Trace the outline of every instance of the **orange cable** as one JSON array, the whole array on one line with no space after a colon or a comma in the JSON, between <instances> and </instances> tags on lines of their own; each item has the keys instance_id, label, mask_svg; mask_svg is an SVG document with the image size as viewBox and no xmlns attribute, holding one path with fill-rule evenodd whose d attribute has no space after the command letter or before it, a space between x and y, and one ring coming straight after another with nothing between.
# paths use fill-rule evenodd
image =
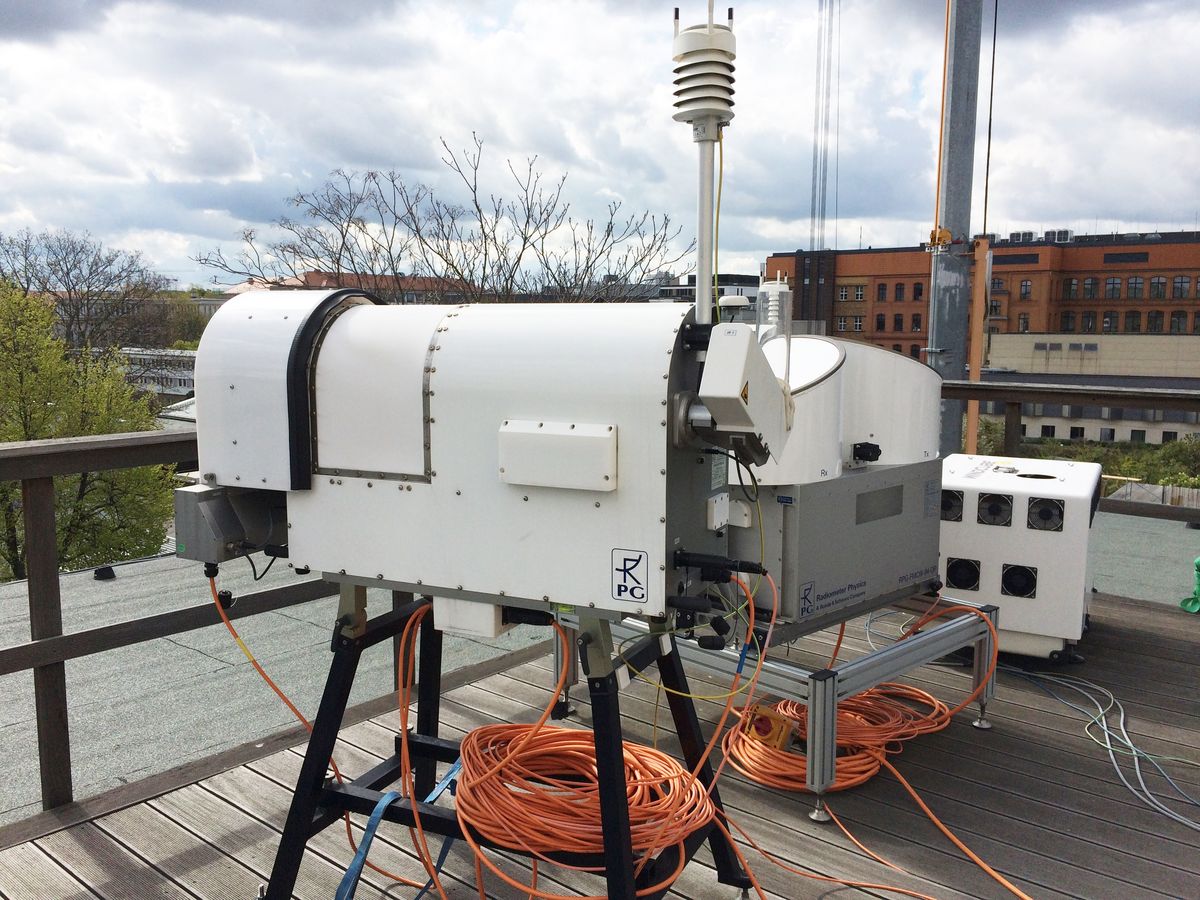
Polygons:
<instances>
[{"instance_id":1,"label":"orange cable","mask_svg":"<svg viewBox=\"0 0 1200 900\"><path fill-rule=\"evenodd\" d=\"M215 577L209 577L209 582L214 604L222 621L243 653L259 675L310 734L313 726L269 676L246 645L229 619L219 599ZM389 879L411 887L423 887L421 882L413 881L376 865L368 859L365 863L367 867ZM353 837L350 815L346 811L343 816L347 839L353 851L357 853L358 847ZM335 777L339 784L345 783L343 777L335 761L331 755L329 762Z\"/></svg>"},{"instance_id":2,"label":"orange cable","mask_svg":"<svg viewBox=\"0 0 1200 900\"><path fill-rule=\"evenodd\" d=\"M842 622L839 628L837 639L829 661L826 668L832 668L836 662L845 637L846 627L846 623Z\"/></svg>"}]
</instances>

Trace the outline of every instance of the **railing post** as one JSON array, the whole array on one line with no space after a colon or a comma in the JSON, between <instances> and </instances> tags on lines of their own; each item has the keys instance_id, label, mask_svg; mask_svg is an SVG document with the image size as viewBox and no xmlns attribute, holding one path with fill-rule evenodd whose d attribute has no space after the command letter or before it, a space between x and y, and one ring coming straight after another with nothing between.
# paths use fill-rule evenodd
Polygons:
<instances>
[{"instance_id":1,"label":"railing post","mask_svg":"<svg viewBox=\"0 0 1200 900\"><path fill-rule=\"evenodd\" d=\"M35 641L62 635L62 620L53 482L50 476L22 480L25 531L24 536L31 639ZM46 810L71 802L73 794L65 670L65 663L59 662L33 668L42 804Z\"/></svg>"},{"instance_id":2,"label":"railing post","mask_svg":"<svg viewBox=\"0 0 1200 900\"><path fill-rule=\"evenodd\" d=\"M1004 456L1018 456L1021 439L1020 429L1021 425L1021 403L1009 401L1005 405L1004 450Z\"/></svg>"}]
</instances>

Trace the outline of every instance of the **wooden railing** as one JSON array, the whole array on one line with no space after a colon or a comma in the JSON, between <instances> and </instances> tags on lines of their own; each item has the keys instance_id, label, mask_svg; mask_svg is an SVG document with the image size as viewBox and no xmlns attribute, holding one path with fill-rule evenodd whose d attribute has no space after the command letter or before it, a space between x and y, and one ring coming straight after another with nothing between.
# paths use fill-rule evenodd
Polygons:
<instances>
[{"instance_id":1,"label":"wooden railing","mask_svg":"<svg viewBox=\"0 0 1200 900\"><path fill-rule=\"evenodd\" d=\"M0 481L21 481L30 631L30 642L0 648L0 676L32 669L42 803L47 810L72 801L73 787L65 661L182 633L220 622L219 616L209 603L63 635L55 514L53 478L77 473L166 464L194 465L197 453L195 431L147 432L0 444ZM229 611L230 618L242 618L306 602L336 593L334 586L319 579L245 595Z\"/></svg>"},{"instance_id":2,"label":"wooden railing","mask_svg":"<svg viewBox=\"0 0 1200 900\"><path fill-rule=\"evenodd\" d=\"M42 804L47 810L72 801L73 789L65 661L182 633L219 623L219 616L208 603L64 635L55 522L53 478L77 473L162 464L194 466L197 450L194 430L166 432L147 432L54 440L0 444L0 481L22 481L30 634L30 641L0 648L0 676L26 670L33 672ZM1055 403L1150 409L1200 410L1200 391L1050 386L1027 384L944 382L943 398L1005 403L1005 454L1019 454L1021 403ZM245 618L335 594L335 585L314 580L244 595L229 612L231 618ZM1101 511L1200 523L1200 510L1129 501L1103 500Z\"/></svg>"},{"instance_id":3,"label":"wooden railing","mask_svg":"<svg viewBox=\"0 0 1200 900\"><path fill-rule=\"evenodd\" d=\"M942 386L943 399L970 400L1003 403L1005 411L1003 453L1008 456L1020 456L1022 403L1053 404L1133 409L1180 410L1200 413L1200 391L1167 389L1101 387L1085 385L1050 385L1029 383L945 381ZM1200 523L1200 509L1106 498L1101 501L1100 511L1179 521Z\"/></svg>"}]
</instances>

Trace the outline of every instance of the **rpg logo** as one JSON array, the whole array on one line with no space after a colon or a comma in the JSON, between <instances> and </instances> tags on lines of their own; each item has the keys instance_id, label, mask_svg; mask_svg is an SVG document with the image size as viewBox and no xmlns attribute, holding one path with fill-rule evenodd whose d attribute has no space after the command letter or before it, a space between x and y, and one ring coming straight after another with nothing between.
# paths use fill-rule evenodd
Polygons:
<instances>
[{"instance_id":1,"label":"rpg logo","mask_svg":"<svg viewBox=\"0 0 1200 900\"><path fill-rule=\"evenodd\" d=\"M812 613L814 604L813 594L815 586L815 582L811 581L801 585L801 594L800 598L801 608L801 615Z\"/></svg>"},{"instance_id":2,"label":"rpg logo","mask_svg":"<svg viewBox=\"0 0 1200 900\"><path fill-rule=\"evenodd\" d=\"M616 548L611 551L612 579L612 597L616 600L635 602L643 602L646 598L646 588L648 576L648 552L642 551Z\"/></svg>"}]
</instances>

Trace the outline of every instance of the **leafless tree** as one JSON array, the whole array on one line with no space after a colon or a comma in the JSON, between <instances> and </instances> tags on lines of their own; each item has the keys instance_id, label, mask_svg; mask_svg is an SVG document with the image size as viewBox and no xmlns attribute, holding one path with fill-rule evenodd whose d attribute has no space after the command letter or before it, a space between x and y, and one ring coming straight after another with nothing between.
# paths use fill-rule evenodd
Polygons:
<instances>
[{"instance_id":1,"label":"leafless tree","mask_svg":"<svg viewBox=\"0 0 1200 900\"><path fill-rule=\"evenodd\" d=\"M428 278L441 298L474 302L506 302L528 298L576 301L631 299L631 286L647 285L662 271L676 268L692 249L675 247L681 231L666 215L624 214L620 203L609 204L605 220L575 219L564 196L565 175L551 181L542 173L536 155L518 166L509 161L510 192L492 192L481 182L484 142L474 135L471 147L455 152L444 140L442 161L453 175L452 186L443 190L423 184L410 185L396 171L335 172L319 190L295 195L289 202L303 213L299 221L284 217L273 223L283 237L264 241L252 229L243 233L243 249L231 259L218 250L197 257L200 263L228 274L275 283L301 278L306 270L333 273L341 285L380 290L391 283L398 286L404 274Z\"/></svg>"},{"instance_id":2,"label":"leafless tree","mask_svg":"<svg viewBox=\"0 0 1200 900\"><path fill-rule=\"evenodd\" d=\"M283 216L272 224L282 235L275 240L263 241L254 229L243 230L241 250L231 258L218 248L195 258L202 265L237 277L257 279L269 285L301 283L306 272L327 273L340 286L371 290L392 302L399 301L399 279L404 275L403 260L408 256L412 241L402 222L392 213L396 200L386 194L384 180L374 173L359 174L336 170L320 188L311 192L298 192L286 202L298 212L296 217Z\"/></svg>"},{"instance_id":3,"label":"leafless tree","mask_svg":"<svg viewBox=\"0 0 1200 900\"><path fill-rule=\"evenodd\" d=\"M27 229L11 235L0 234L0 276L26 294L40 294L53 300L58 330L69 348L131 346L157 346L169 328L170 312L155 298L171 284L169 279L152 270L140 253L108 248L87 233L60 231L34 233Z\"/></svg>"}]
</instances>

